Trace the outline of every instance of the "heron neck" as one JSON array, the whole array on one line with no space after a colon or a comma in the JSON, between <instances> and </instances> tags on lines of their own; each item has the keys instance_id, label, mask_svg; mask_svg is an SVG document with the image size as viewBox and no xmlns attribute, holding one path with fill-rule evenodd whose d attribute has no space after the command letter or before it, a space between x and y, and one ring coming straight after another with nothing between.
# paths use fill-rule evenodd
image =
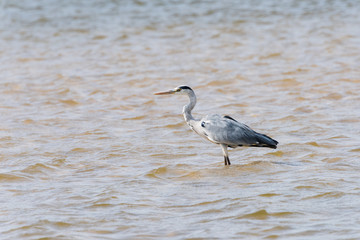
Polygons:
<instances>
[{"instance_id":1,"label":"heron neck","mask_svg":"<svg viewBox=\"0 0 360 240\"><path fill-rule=\"evenodd\" d=\"M183 113L185 121L188 122L191 120L194 120L194 118L191 113L196 104L196 98L195 93L191 91L191 92L188 93L189 100L190 100L189 104L185 105L183 109Z\"/></svg>"}]
</instances>

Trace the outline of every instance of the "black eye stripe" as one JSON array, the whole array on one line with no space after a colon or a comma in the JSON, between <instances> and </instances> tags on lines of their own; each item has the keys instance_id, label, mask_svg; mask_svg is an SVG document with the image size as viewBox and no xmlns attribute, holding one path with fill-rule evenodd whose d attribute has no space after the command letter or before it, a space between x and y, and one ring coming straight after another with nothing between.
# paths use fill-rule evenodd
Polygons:
<instances>
[{"instance_id":1,"label":"black eye stripe","mask_svg":"<svg viewBox=\"0 0 360 240\"><path fill-rule=\"evenodd\" d=\"M186 86L182 86L178 87L181 89L185 89L192 90L190 87Z\"/></svg>"},{"instance_id":2,"label":"black eye stripe","mask_svg":"<svg viewBox=\"0 0 360 240\"><path fill-rule=\"evenodd\" d=\"M201 125L204 129L205 127L205 122L202 122Z\"/></svg>"}]
</instances>

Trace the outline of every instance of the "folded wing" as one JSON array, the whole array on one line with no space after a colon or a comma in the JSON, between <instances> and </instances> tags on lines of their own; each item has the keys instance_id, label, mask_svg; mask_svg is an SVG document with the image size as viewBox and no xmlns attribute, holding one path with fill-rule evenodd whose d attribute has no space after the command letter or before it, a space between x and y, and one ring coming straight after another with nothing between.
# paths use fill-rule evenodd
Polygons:
<instances>
[{"instance_id":1,"label":"folded wing","mask_svg":"<svg viewBox=\"0 0 360 240\"><path fill-rule=\"evenodd\" d=\"M229 146L234 148L240 146L267 147L275 148L278 143L277 141L263 134L256 132L246 125L237 121L229 116L223 116L215 114L213 115L209 115L201 120L201 126L203 131L209 140L213 142L221 144L225 144Z\"/></svg>"}]
</instances>

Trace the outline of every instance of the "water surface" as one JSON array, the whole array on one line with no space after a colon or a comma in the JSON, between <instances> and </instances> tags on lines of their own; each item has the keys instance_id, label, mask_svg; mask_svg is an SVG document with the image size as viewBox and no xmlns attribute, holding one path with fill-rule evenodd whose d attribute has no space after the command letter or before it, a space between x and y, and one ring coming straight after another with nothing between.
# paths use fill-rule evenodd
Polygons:
<instances>
[{"instance_id":1,"label":"water surface","mask_svg":"<svg viewBox=\"0 0 360 240\"><path fill-rule=\"evenodd\" d=\"M150 1L0 1L0 60L0 180L1 184L0 233L2 239L294 239L360 239L360 182L359 178L360 134L360 67L360 5L353 1ZM230 151L231 166L225 168L220 147L205 141L187 127L181 114L182 108L188 101L185 96L153 96L154 92L170 89L179 85L189 85L197 92L198 102L193 115L200 117L209 113L226 114L279 141L278 149L243 148Z\"/></svg>"}]
</instances>

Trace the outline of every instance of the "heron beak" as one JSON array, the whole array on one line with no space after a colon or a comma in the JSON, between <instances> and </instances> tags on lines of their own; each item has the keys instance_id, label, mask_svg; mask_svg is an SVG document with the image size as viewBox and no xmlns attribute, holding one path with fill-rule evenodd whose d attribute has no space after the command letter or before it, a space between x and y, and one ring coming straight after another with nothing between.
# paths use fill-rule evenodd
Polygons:
<instances>
[{"instance_id":1,"label":"heron beak","mask_svg":"<svg viewBox=\"0 0 360 240\"><path fill-rule=\"evenodd\" d=\"M164 95L169 94L173 94L176 92L173 90L168 90L170 91L160 92L154 93L154 95Z\"/></svg>"}]
</instances>

